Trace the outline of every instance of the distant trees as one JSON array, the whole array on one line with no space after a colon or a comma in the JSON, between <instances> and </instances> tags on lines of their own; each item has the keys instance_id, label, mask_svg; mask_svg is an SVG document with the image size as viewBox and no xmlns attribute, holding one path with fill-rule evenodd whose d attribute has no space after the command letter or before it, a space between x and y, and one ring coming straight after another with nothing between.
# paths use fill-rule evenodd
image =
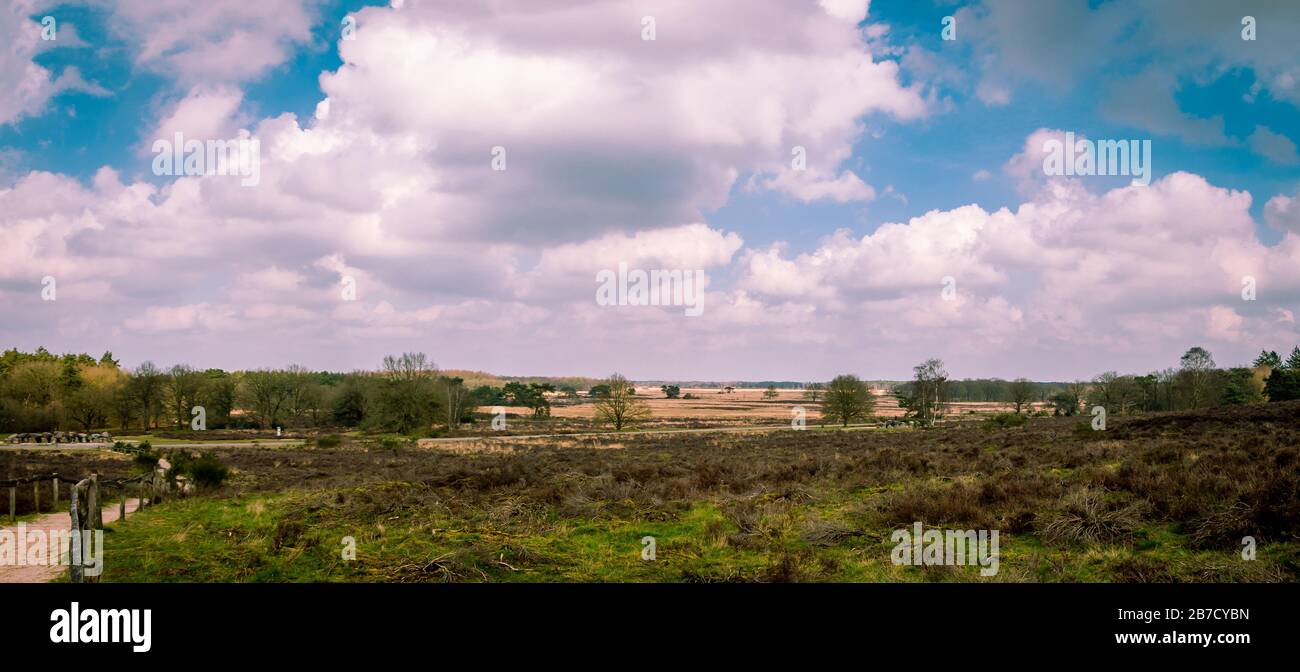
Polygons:
<instances>
[{"instance_id":1,"label":"distant trees","mask_svg":"<svg viewBox=\"0 0 1300 672\"><path fill-rule=\"evenodd\" d=\"M151 361L145 361L133 371L130 380L129 387L131 398L135 401L139 414L142 429L146 431L153 426L154 421L159 415L162 397L164 390L164 375Z\"/></svg>"},{"instance_id":2,"label":"distant trees","mask_svg":"<svg viewBox=\"0 0 1300 672\"><path fill-rule=\"evenodd\" d=\"M821 403L821 415L828 421L837 422L846 427L852 422L868 420L874 410L875 400L866 384L855 375L844 374L835 377L825 388Z\"/></svg>"},{"instance_id":3,"label":"distant trees","mask_svg":"<svg viewBox=\"0 0 1300 672\"><path fill-rule=\"evenodd\" d=\"M1264 392L1270 402L1290 401L1300 399L1300 346L1296 346L1285 362L1279 362L1278 366L1273 368L1265 382Z\"/></svg>"},{"instance_id":4,"label":"distant trees","mask_svg":"<svg viewBox=\"0 0 1300 672\"><path fill-rule=\"evenodd\" d=\"M437 375L436 364L423 353L408 353L397 356L386 356L383 363L377 398L378 423L401 433L409 433L414 430L429 427L432 423L436 408L435 382Z\"/></svg>"},{"instance_id":5,"label":"distant trees","mask_svg":"<svg viewBox=\"0 0 1300 672\"><path fill-rule=\"evenodd\" d=\"M1300 370L1285 367L1273 370L1266 382L1264 391L1270 402L1290 401L1300 399Z\"/></svg>"},{"instance_id":6,"label":"distant trees","mask_svg":"<svg viewBox=\"0 0 1300 672\"><path fill-rule=\"evenodd\" d=\"M1119 415L1127 414L1140 403L1141 390L1134 377L1126 375L1122 376L1113 371L1109 371L1095 377L1088 391L1088 406L1094 406L1099 405L1107 409L1108 413Z\"/></svg>"},{"instance_id":7,"label":"distant trees","mask_svg":"<svg viewBox=\"0 0 1300 672\"><path fill-rule=\"evenodd\" d=\"M1221 371L1222 403L1226 405L1247 404L1259 403L1264 400L1265 384L1262 377L1254 369L1241 367L1237 367Z\"/></svg>"},{"instance_id":8,"label":"distant trees","mask_svg":"<svg viewBox=\"0 0 1300 672\"><path fill-rule=\"evenodd\" d=\"M285 371L264 369L243 373L242 381L246 392L245 401L259 427L269 429L280 425L280 419L288 403L291 392L287 379L288 375Z\"/></svg>"},{"instance_id":9,"label":"distant trees","mask_svg":"<svg viewBox=\"0 0 1300 672\"><path fill-rule=\"evenodd\" d=\"M1022 408L1031 401L1034 390L1033 383L1024 378L1019 378L1011 382L1008 388L1008 393L1010 400L1015 406L1015 412L1019 414Z\"/></svg>"},{"instance_id":10,"label":"distant trees","mask_svg":"<svg viewBox=\"0 0 1300 672\"><path fill-rule=\"evenodd\" d=\"M382 371L343 373L314 372L297 366L271 370L228 372L218 369L198 370L182 363L163 370L148 360L131 371L121 368L110 351L97 358L86 354L55 355L40 347L34 353L11 349L0 353L0 432L35 432L62 429L139 428L188 427L193 406L205 407L208 428L342 426L374 431L427 432L445 424L449 431L474 420L474 408L517 404L531 409L535 418L546 418L556 400L578 401L576 388L566 379L468 387L460 376L443 376L426 354L410 353L385 358ZM1096 404L1117 415L1300 399L1300 348L1296 346L1284 358L1271 350L1262 350L1251 367L1218 368L1210 351L1195 346L1180 358L1179 366L1134 376L1107 371L1086 382L1032 382L1023 378L1008 381L995 378L950 380L940 360L928 360L914 368L914 379L894 387L901 407L921 424L932 424L943 418L945 406L956 399L1014 404L1018 414L1038 401L1048 401L1058 415L1075 415ZM631 382L621 377L591 384L588 394L596 404L596 419L621 429L648 416L648 408L638 400ZM804 383L802 399L819 404L828 401L829 385ZM762 381L763 399L779 398L778 390L790 383ZM667 398L682 398L679 386L665 384L659 388ZM823 407L826 419L844 424L843 415ZM850 412L850 423L863 416ZM550 382L564 383L559 392ZM718 393L735 389L727 384Z\"/></svg>"},{"instance_id":11,"label":"distant trees","mask_svg":"<svg viewBox=\"0 0 1300 672\"><path fill-rule=\"evenodd\" d=\"M1260 354L1253 362L1253 367L1267 367L1271 369L1279 368L1282 364L1282 360L1279 354L1275 351L1261 350Z\"/></svg>"},{"instance_id":12,"label":"distant trees","mask_svg":"<svg viewBox=\"0 0 1300 672\"><path fill-rule=\"evenodd\" d=\"M312 371L299 367L230 373L219 369L197 370L183 363L164 370L147 361L132 371L121 369L110 351L98 358L83 354L54 356L42 348L31 354L12 349L0 354L0 432L111 428L126 432L134 426L147 431L157 427L189 428L194 406L204 407L208 429L242 426L270 428L277 426L364 426L375 429L409 428L448 419L451 427L467 418L476 404L458 382L449 384L436 377L433 386L418 382L437 372L427 358L411 354L390 358L384 373L338 374ZM412 385L425 391L413 405L405 404L406 391Z\"/></svg>"},{"instance_id":13,"label":"distant trees","mask_svg":"<svg viewBox=\"0 0 1300 672\"><path fill-rule=\"evenodd\" d=\"M506 398L514 405L525 406L531 410L535 418L546 418L551 416L551 406L547 394L555 391L555 387L548 383L531 383L527 384L517 381L511 381L504 386L503 391Z\"/></svg>"},{"instance_id":14,"label":"distant trees","mask_svg":"<svg viewBox=\"0 0 1300 672\"><path fill-rule=\"evenodd\" d=\"M114 388L112 396L112 406L117 422L116 426L123 432L127 431L135 417L138 409L132 393L130 380L125 380Z\"/></svg>"},{"instance_id":15,"label":"distant trees","mask_svg":"<svg viewBox=\"0 0 1300 672\"><path fill-rule=\"evenodd\" d=\"M17 401L26 406L46 406L56 401L63 387L62 383L64 368L63 364L53 361L29 361L17 365L9 372L9 394Z\"/></svg>"},{"instance_id":16,"label":"distant trees","mask_svg":"<svg viewBox=\"0 0 1300 672\"><path fill-rule=\"evenodd\" d=\"M446 423L449 430L454 430L458 427L472 407L473 401L468 389L465 387L463 378L446 376L439 379L439 390L441 394L440 402L445 410Z\"/></svg>"},{"instance_id":17,"label":"distant trees","mask_svg":"<svg viewBox=\"0 0 1300 672\"><path fill-rule=\"evenodd\" d=\"M1178 387L1187 407L1194 410L1207 406L1213 396L1215 363L1210 353L1202 347L1197 346L1189 349L1180 359L1180 367L1178 375Z\"/></svg>"},{"instance_id":18,"label":"distant trees","mask_svg":"<svg viewBox=\"0 0 1300 672\"><path fill-rule=\"evenodd\" d=\"M914 374L913 380L896 392L900 406L906 410L906 416L913 418L923 425L932 426L945 415L948 399L948 374L944 367L942 360L931 358L913 368Z\"/></svg>"},{"instance_id":19,"label":"distant trees","mask_svg":"<svg viewBox=\"0 0 1300 672\"><path fill-rule=\"evenodd\" d=\"M80 383L75 389L68 392L63 405L66 415L84 431L105 426L114 412L116 397L119 389L125 387L127 377L116 367L101 364L80 370L78 376Z\"/></svg>"},{"instance_id":20,"label":"distant trees","mask_svg":"<svg viewBox=\"0 0 1300 672\"><path fill-rule=\"evenodd\" d=\"M169 369L165 375L164 390L168 400L176 428L186 427L190 422L192 408L199 405L205 391L206 377L201 373L196 371L187 365L175 365Z\"/></svg>"},{"instance_id":21,"label":"distant trees","mask_svg":"<svg viewBox=\"0 0 1300 672\"><path fill-rule=\"evenodd\" d=\"M1072 416L1077 415L1088 391L1088 385L1081 380L1066 384L1062 390L1054 394L1049 398L1049 402L1053 407L1053 415L1064 416Z\"/></svg>"},{"instance_id":22,"label":"distant trees","mask_svg":"<svg viewBox=\"0 0 1300 672\"><path fill-rule=\"evenodd\" d=\"M614 373L603 384L603 393L595 401L595 415L598 422L613 425L617 432L644 420L650 416L650 409L645 403L636 398L633 384L620 374Z\"/></svg>"},{"instance_id":23,"label":"distant trees","mask_svg":"<svg viewBox=\"0 0 1300 672\"><path fill-rule=\"evenodd\" d=\"M204 372L204 405L207 413L208 427L215 429L222 429L232 426L232 413L237 403L238 381L234 376L220 369L209 369Z\"/></svg>"},{"instance_id":24,"label":"distant trees","mask_svg":"<svg viewBox=\"0 0 1300 672\"><path fill-rule=\"evenodd\" d=\"M333 399L331 411L331 416L334 423L346 427L359 427L367 417L370 404L364 379L359 375L346 377L339 385Z\"/></svg>"}]
</instances>

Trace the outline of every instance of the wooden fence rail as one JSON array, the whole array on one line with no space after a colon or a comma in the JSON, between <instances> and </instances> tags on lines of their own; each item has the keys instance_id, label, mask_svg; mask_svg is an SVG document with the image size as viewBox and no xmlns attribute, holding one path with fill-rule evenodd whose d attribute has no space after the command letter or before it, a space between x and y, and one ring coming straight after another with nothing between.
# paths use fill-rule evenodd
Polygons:
<instances>
[{"instance_id":1,"label":"wooden fence rail","mask_svg":"<svg viewBox=\"0 0 1300 672\"><path fill-rule=\"evenodd\" d=\"M53 507L58 510L60 498L60 483L71 484L69 499L71 553L69 559L69 579L74 583L98 580L94 577L86 577L81 560L85 555L83 531L103 530L103 518L101 502L101 488L117 488L120 492L119 519L126 520L126 501L129 497L131 485L138 484L139 504L141 509L157 497L159 492L167 489L167 482L161 468L135 477L100 480L98 472L93 472L86 478L78 480L68 478L56 473L0 480L0 488L8 487L10 520L16 523L16 498L17 486L33 484L36 510L39 514L39 483L49 480L53 491Z\"/></svg>"}]
</instances>

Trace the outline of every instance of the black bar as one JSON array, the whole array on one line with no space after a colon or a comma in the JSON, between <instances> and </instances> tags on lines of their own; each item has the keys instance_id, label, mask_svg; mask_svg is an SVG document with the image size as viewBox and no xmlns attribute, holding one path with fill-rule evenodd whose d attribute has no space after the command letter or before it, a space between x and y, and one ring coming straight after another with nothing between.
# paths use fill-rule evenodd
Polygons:
<instances>
[{"instance_id":1,"label":"black bar","mask_svg":"<svg viewBox=\"0 0 1300 672\"><path fill-rule=\"evenodd\" d=\"M49 584L0 587L0 628L5 642L41 656L148 657L194 656L199 652L207 662L244 660L257 651L257 661L332 659L338 652L372 646L386 657L463 649L477 656L537 655L539 660L565 660L573 646L621 646L629 657L707 647L726 658L762 660L771 651L818 657L836 652L897 652L927 663L1013 662L1034 652L1054 652L1056 661L1126 661L1140 658L1249 661L1258 656L1280 656L1300 640L1295 631L1298 585L972 584L654 585L242 584ZM84 615L86 609L151 609L150 652L136 654L129 643L52 643L52 611L69 609L75 601ZM1169 643L1117 644L1116 634L1249 635L1250 643ZM1119 610L1162 613L1158 620L1119 620ZM1205 613L1206 619L1193 621L1197 609L1239 611ZM1183 617L1170 622L1168 609L1178 609Z\"/></svg>"}]
</instances>

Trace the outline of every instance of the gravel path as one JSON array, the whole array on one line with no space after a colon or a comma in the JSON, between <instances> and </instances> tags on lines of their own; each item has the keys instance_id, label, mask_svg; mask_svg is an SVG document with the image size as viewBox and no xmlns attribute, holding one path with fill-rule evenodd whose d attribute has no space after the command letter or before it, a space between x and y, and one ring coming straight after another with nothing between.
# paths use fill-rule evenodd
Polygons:
<instances>
[{"instance_id":1,"label":"gravel path","mask_svg":"<svg viewBox=\"0 0 1300 672\"><path fill-rule=\"evenodd\" d=\"M63 565L48 566L44 565L0 565L0 583L44 583L55 579L67 571L67 567ZM71 529L71 518L69 512L59 512L45 515L25 523L25 528L29 534L35 530L42 530L47 532L60 530L67 531ZM118 520L119 504L103 507L103 522L107 524ZM129 513L138 509L139 499L128 499L126 508ZM3 530L11 532L16 539L18 527L14 526L5 526Z\"/></svg>"}]
</instances>

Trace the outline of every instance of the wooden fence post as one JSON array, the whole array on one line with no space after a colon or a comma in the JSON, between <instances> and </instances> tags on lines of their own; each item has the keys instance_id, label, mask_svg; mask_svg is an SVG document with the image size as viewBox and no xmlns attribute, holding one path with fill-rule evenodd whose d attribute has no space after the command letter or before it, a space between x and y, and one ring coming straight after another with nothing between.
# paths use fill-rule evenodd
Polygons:
<instances>
[{"instance_id":1,"label":"wooden fence post","mask_svg":"<svg viewBox=\"0 0 1300 672\"><path fill-rule=\"evenodd\" d=\"M57 512L59 505L59 493L60 485L57 472L52 477L53 497L53 509Z\"/></svg>"},{"instance_id":2,"label":"wooden fence post","mask_svg":"<svg viewBox=\"0 0 1300 672\"><path fill-rule=\"evenodd\" d=\"M70 500L71 532L70 536L71 546L69 561L69 579L71 583L83 583L84 575L81 523L78 508L78 492L80 484L78 483L71 488Z\"/></svg>"},{"instance_id":3,"label":"wooden fence post","mask_svg":"<svg viewBox=\"0 0 1300 672\"><path fill-rule=\"evenodd\" d=\"M102 535L103 523L103 507L99 481L99 476L98 472L92 472L89 480L90 500L91 507L88 513L88 527L91 531L88 542L95 547L93 552L99 557L103 557ZM85 579L91 583L98 583L100 578L96 575Z\"/></svg>"},{"instance_id":4,"label":"wooden fence post","mask_svg":"<svg viewBox=\"0 0 1300 672\"><path fill-rule=\"evenodd\" d=\"M100 500L100 496L97 471L91 473L89 480L87 527L92 530L98 530L102 529L102 508Z\"/></svg>"}]
</instances>

